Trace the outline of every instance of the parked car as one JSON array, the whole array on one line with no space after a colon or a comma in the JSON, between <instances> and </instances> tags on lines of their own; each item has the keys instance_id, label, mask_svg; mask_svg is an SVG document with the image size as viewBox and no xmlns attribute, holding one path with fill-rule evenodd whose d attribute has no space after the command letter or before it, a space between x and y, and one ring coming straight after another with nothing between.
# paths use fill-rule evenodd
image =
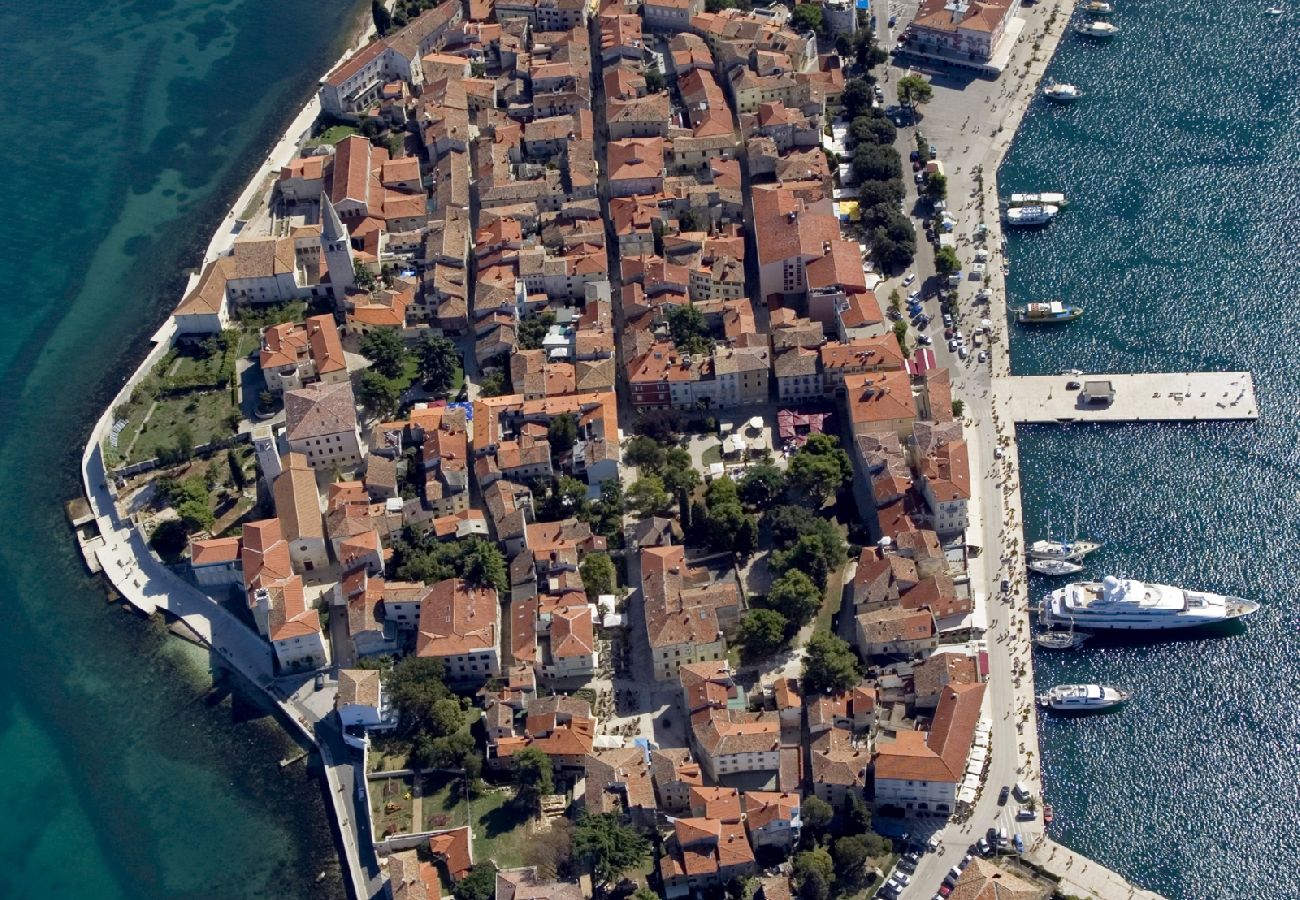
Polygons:
<instances>
[{"instance_id":1,"label":"parked car","mask_svg":"<svg viewBox=\"0 0 1300 900\"><path fill-rule=\"evenodd\" d=\"M955 339L950 339L948 342L948 348L950 352L956 352L957 346Z\"/></svg>"},{"instance_id":2,"label":"parked car","mask_svg":"<svg viewBox=\"0 0 1300 900\"><path fill-rule=\"evenodd\" d=\"M924 334L920 334L917 339L919 345L926 346L931 346L933 342L932 338L928 335Z\"/></svg>"},{"instance_id":3,"label":"parked car","mask_svg":"<svg viewBox=\"0 0 1300 900\"><path fill-rule=\"evenodd\" d=\"M1017 810L1015 818L1019 821L1030 821L1036 819L1036 814L1034 810L1028 807L1021 807Z\"/></svg>"},{"instance_id":4,"label":"parked car","mask_svg":"<svg viewBox=\"0 0 1300 900\"><path fill-rule=\"evenodd\" d=\"M902 283L904 287L908 286L914 282L916 278L916 273L910 272L905 275Z\"/></svg>"},{"instance_id":5,"label":"parked car","mask_svg":"<svg viewBox=\"0 0 1300 900\"><path fill-rule=\"evenodd\" d=\"M888 309L886 314L891 320L898 321L902 319L902 313L897 309L891 308Z\"/></svg>"},{"instance_id":6,"label":"parked car","mask_svg":"<svg viewBox=\"0 0 1300 900\"><path fill-rule=\"evenodd\" d=\"M1025 849L1024 841L1022 836L1018 831L1013 838L1013 845L1018 853L1024 853Z\"/></svg>"},{"instance_id":7,"label":"parked car","mask_svg":"<svg viewBox=\"0 0 1300 900\"><path fill-rule=\"evenodd\" d=\"M925 174L921 171L916 171L914 177L915 183L919 185L923 184L925 180Z\"/></svg>"},{"instance_id":8,"label":"parked car","mask_svg":"<svg viewBox=\"0 0 1300 900\"><path fill-rule=\"evenodd\" d=\"M323 673L319 673L315 676L314 683L314 690L318 691L323 689L325 682L325 677Z\"/></svg>"},{"instance_id":9,"label":"parked car","mask_svg":"<svg viewBox=\"0 0 1300 900\"><path fill-rule=\"evenodd\" d=\"M981 854L986 856L991 855L992 849L987 839L982 837L978 843L978 847Z\"/></svg>"},{"instance_id":10,"label":"parked car","mask_svg":"<svg viewBox=\"0 0 1300 900\"><path fill-rule=\"evenodd\" d=\"M998 805L1005 805L1009 799L1010 791L1010 787L1005 785L999 790L998 801Z\"/></svg>"},{"instance_id":11,"label":"parked car","mask_svg":"<svg viewBox=\"0 0 1300 900\"><path fill-rule=\"evenodd\" d=\"M961 360L966 360L969 355L969 350L964 346L959 346L958 351L958 355Z\"/></svg>"},{"instance_id":12,"label":"parked car","mask_svg":"<svg viewBox=\"0 0 1300 900\"><path fill-rule=\"evenodd\" d=\"M996 447L994 453L995 459L1002 459L1005 454L1001 447ZM1003 591L1007 590L1010 584L1004 580L1004 584Z\"/></svg>"},{"instance_id":13,"label":"parked car","mask_svg":"<svg viewBox=\"0 0 1300 900\"><path fill-rule=\"evenodd\" d=\"M897 16L891 16L888 21L888 27L892 28L895 27L897 20ZM877 88L878 92L881 89Z\"/></svg>"},{"instance_id":14,"label":"parked car","mask_svg":"<svg viewBox=\"0 0 1300 900\"><path fill-rule=\"evenodd\" d=\"M938 158L938 150L935 144L931 143L929 146L929 159L934 160Z\"/></svg>"},{"instance_id":15,"label":"parked car","mask_svg":"<svg viewBox=\"0 0 1300 900\"><path fill-rule=\"evenodd\" d=\"M943 318L944 326L949 327L953 325L953 320L951 314L947 313L943 313Z\"/></svg>"},{"instance_id":16,"label":"parked car","mask_svg":"<svg viewBox=\"0 0 1300 900\"><path fill-rule=\"evenodd\" d=\"M1067 390L1079 390L1081 386L1078 381L1068 381L1066 387Z\"/></svg>"},{"instance_id":17,"label":"parked car","mask_svg":"<svg viewBox=\"0 0 1300 900\"><path fill-rule=\"evenodd\" d=\"M979 363L984 363L988 361L988 355L987 351L981 350L978 355L977 359Z\"/></svg>"},{"instance_id":18,"label":"parked car","mask_svg":"<svg viewBox=\"0 0 1300 900\"><path fill-rule=\"evenodd\" d=\"M919 290L915 290L910 292L907 299L909 303L914 302L919 302L921 297Z\"/></svg>"},{"instance_id":19,"label":"parked car","mask_svg":"<svg viewBox=\"0 0 1300 900\"><path fill-rule=\"evenodd\" d=\"M912 150L910 153L909 158L911 162L920 162L921 160L920 154L919 150Z\"/></svg>"}]
</instances>

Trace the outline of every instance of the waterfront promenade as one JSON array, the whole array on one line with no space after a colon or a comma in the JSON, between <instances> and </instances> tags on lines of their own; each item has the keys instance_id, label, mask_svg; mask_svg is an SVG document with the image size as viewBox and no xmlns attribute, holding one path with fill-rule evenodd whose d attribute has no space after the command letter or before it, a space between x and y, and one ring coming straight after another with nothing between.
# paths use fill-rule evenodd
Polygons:
<instances>
[{"instance_id":1,"label":"waterfront promenade","mask_svg":"<svg viewBox=\"0 0 1300 900\"><path fill-rule=\"evenodd\" d=\"M1185 373L1100 374L1041 376L1006 376L993 379L992 388L997 404L1014 423L1114 422L1253 420L1259 418L1253 378L1249 372L1194 372ZM1087 402L1083 395L1089 383L1108 382L1113 390L1113 399L1108 402Z\"/></svg>"},{"instance_id":2,"label":"waterfront promenade","mask_svg":"<svg viewBox=\"0 0 1300 900\"><path fill-rule=\"evenodd\" d=\"M970 567L971 591L989 597L989 685L983 713L992 725L990 759L983 787L967 819L950 822L937 832L940 850L924 855L904 899L923 900L934 895L946 873L991 826L1023 834L1032 862L1059 879L1063 892L1083 897L1153 899L1157 896L1129 884L1122 876L1049 840L1041 820L1015 822L1015 804L997 805L998 788L1023 781L1041 798L1042 788L1032 666L1031 623L1023 554L1023 526L1014 415L995 385L1010 377L1006 290L996 174L1072 15L1074 0L1059 0L1017 10L1024 23L1003 74L996 82L915 66L930 78L935 89L919 127L938 148L948 179L949 206L954 217L959 256L966 263L973 256L977 226L989 228L983 244L991 253L988 284L992 297L987 309L973 303L976 282L961 286L959 324L971 334L985 317L993 322L988 363L963 360L936 341L935 356L952 373L954 396L963 402L972 484L968 541L985 549ZM922 249L914 267L921 283L937 281L932 252ZM905 154L913 144L912 129L900 130L899 147ZM1009 593L999 590L1003 577L1012 582ZM894 80L903 73L895 66L889 77ZM896 281L878 287L887 293Z\"/></svg>"},{"instance_id":3,"label":"waterfront promenade","mask_svg":"<svg viewBox=\"0 0 1300 900\"><path fill-rule=\"evenodd\" d=\"M175 325L170 317L151 338L148 353L95 423L82 456L82 474L86 497L103 542L94 542L94 560L125 601L149 616L162 611L182 621L195 638L211 651L215 661L236 673L280 712L280 721L290 723L297 735L319 751L325 776L328 806L342 851L341 865L350 897L371 898L387 889L368 831L368 810L357 800L355 784L364 777L361 758L344 744L331 714L337 682L331 680L323 691L313 690L311 673L293 678L276 678L270 644L213 599L168 569L153 554L135 523L120 513L102 454L102 445L112 423L112 410L127 400L132 390L171 346ZM217 227L200 263L183 291L187 294L198 280L202 266L229 250L239 233L235 223L250 204L269 199L266 189L280 168L291 160L319 114L319 101L313 93L251 177ZM365 14L340 62L374 37L374 20Z\"/></svg>"}]
</instances>

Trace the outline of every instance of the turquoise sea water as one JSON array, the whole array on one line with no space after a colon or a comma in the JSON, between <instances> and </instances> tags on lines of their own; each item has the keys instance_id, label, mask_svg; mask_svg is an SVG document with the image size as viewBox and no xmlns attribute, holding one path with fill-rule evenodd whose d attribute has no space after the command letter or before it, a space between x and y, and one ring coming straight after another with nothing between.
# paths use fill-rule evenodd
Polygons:
<instances>
[{"instance_id":1,"label":"turquoise sea water","mask_svg":"<svg viewBox=\"0 0 1300 900\"><path fill-rule=\"evenodd\" d=\"M1059 297L1086 307L1085 319L1066 328L1013 332L1014 372L1250 369L1255 375L1262 417L1259 423L1046 427L1020 429L1027 536L1072 529L1077 506L1080 534L1106 542L1086 569L1235 593L1260 600L1264 607L1240 629L1148 644L1103 643L1075 654L1036 656L1038 684L1096 680L1131 688L1137 696L1118 714L1044 722L1041 741L1047 797L1056 810L1055 837L1170 898L1282 897L1300 856L1300 719L1294 690L1300 683L1300 383L1296 302L1300 294L1300 57L1294 50L1300 7L1291 2L1280 20L1264 14L1265 4L1184 4L1166 0L1116 0L1119 35L1107 45L1067 36L1047 76L1079 85L1088 95L1072 108L1035 102L1000 173L1000 190L1064 190L1072 205L1048 231L1010 237L1012 303ZM1039 596L1051 582L1035 577L1030 589Z\"/></svg>"},{"instance_id":2,"label":"turquoise sea water","mask_svg":"<svg viewBox=\"0 0 1300 900\"><path fill-rule=\"evenodd\" d=\"M106 602L100 586L85 575L62 516L62 503L80 492L77 466L88 427L145 350L145 340L179 296L182 267L195 264L214 226L275 137L311 93L316 76L339 54L360 5L356 0L255 0L20 3L0 2L0 93L7 99L0 127L0 194L6 198L0 271L0 584L5 585L0 655L0 898L280 898L341 896L342 889L319 786L297 766L282 775L276 762L293 747L273 721L211 687L203 659Z\"/></svg>"}]
</instances>

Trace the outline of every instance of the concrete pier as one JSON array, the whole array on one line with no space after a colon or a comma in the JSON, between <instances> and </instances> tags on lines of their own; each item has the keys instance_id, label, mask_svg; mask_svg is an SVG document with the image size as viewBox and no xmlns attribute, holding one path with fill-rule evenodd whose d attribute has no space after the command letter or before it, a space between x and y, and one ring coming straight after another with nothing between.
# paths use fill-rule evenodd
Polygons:
<instances>
[{"instance_id":1,"label":"concrete pier","mask_svg":"<svg viewBox=\"0 0 1300 900\"><path fill-rule=\"evenodd\" d=\"M995 401L1002 412L1018 425L1032 423L1255 420L1259 415L1252 375L1248 372L1194 372L1186 373L1102 374L994 377L992 384ZM1092 397L1100 383L1108 384L1114 395L1109 401ZM1076 382L1079 388L1066 387Z\"/></svg>"}]
</instances>

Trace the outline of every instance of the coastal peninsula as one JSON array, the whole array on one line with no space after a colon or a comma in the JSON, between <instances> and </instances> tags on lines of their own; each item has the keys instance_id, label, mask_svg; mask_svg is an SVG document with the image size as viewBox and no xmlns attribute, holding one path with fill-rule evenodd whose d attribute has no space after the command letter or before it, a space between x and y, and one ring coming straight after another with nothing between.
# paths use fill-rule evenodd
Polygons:
<instances>
[{"instance_id":1,"label":"coastal peninsula","mask_svg":"<svg viewBox=\"0 0 1300 900\"><path fill-rule=\"evenodd\" d=\"M270 702L322 763L353 895L579 898L628 881L641 898L743 889L758 897L978 895L996 880L1029 896L1150 896L1045 836L1013 427L992 380L1010 373L996 168L1073 13L1070 4L925 4L899 17L838 2L752 9L696 2L407 3L378 13L378 34L334 67L228 218L150 355L101 420L82 460L90 510L77 520L87 557L135 607L174 618ZM929 334L939 315L952 317L946 347ZM978 258L983 276L952 276Z\"/></svg>"}]
</instances>

